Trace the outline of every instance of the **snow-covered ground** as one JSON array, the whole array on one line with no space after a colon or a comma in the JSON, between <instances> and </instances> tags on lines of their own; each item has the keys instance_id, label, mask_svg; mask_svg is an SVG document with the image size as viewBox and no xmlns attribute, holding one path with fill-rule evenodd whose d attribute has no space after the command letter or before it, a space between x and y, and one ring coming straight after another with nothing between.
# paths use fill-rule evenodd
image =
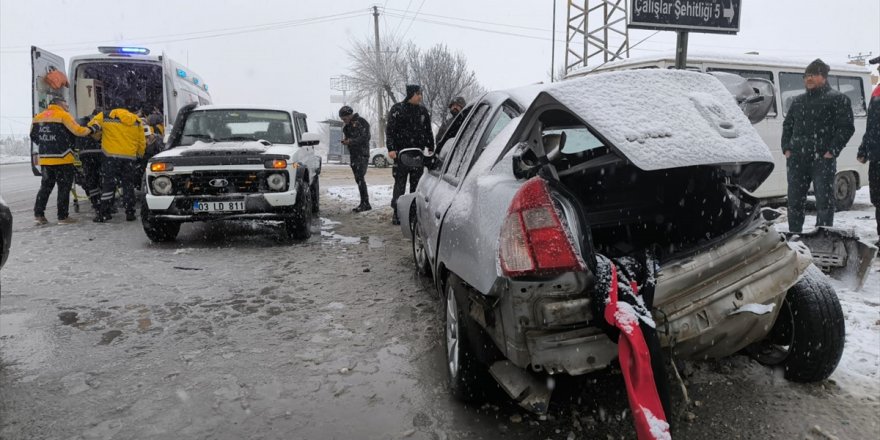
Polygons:
<instances>
[{"instance_id":1,"label":"snow-covered ground","mask_svg":"<svg viewBox=\"0 0 880 440\"><path fill-rule=\"evenodd\" d=\"M846 342L842 359L831 379L835 380L844 390L856 396L865 397L880 398L880 261L875 259L863 288L859 291L852 291L847 284L836 280L831 279L839 297L846 320ZM862 187L857 193L852 210L835 213L834 223L835 227L854 231L864 242L875 243L878 239L873 207L870 203L869 191L868 187ZM805 230L815 225L816 215L807 215L804 225ZM783 221L776 226L780 231L788 231L787 222Z\"/></svg>"},{"instance_id":2,"label":"snow-covered ground","mask_svg":"<svg viewBox=\"0 0 880 440\"><path fill-rule=\"evenodd\" d=\"M31 160L29 156L16 156L12 155L0 154L0 164L23 163L27 163Z\"/></svg>"}]
</instances>

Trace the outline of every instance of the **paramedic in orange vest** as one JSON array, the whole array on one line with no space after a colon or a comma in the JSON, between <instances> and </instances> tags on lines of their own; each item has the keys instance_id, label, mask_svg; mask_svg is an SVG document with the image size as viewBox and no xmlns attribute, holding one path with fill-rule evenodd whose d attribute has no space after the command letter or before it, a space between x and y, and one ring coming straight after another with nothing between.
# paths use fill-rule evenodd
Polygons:
<instances>
[{"instance_id":1,"label":"paramedic in orange vest","mask_svg":"<svg viewBox=\"0 0 880 440\"><path fill-rule=\"evenodd\" d=\"M54 97L46 110L33 117L30 139L39 146L39 163L41 167L42 181L36 199L34 211L36 225L43 225L49 223L45 217L45 209L52 191L57 183L57 216L59 224L70 224L77 221L69 217L69 198L75 177L74 156L75 137L83 137L94 133L98 129L79 126L69 112L66 100L62 97Z\"/></svg>"},{"instance_id":2,"label":"paramedic in orange vest","mask_svg":"<svg viewBox=\"0 0 880 440\"><path fill-rule=\"evenodd\" d=\"M117 185L122 187L123 193L123 204L125 209L127 222L136 220L135 211L134 179L135 175L134 167L137 159L144 156L146 140L143 127L137 115L120 105L110 111L97 114L89 123L89 127L100 127L102 131L101 146L106 157L102 166L102 180L101 209L93 221L101 223L111 219L111 206Z\"/></svg>"}]
</instances>

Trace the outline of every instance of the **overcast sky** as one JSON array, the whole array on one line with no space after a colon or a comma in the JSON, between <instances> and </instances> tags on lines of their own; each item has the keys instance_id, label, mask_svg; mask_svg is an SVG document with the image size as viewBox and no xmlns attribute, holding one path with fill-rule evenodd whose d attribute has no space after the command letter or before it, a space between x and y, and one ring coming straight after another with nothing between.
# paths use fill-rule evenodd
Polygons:
<instances>
[{"instance_id":1,"label":"overcast sky","mask_svg":"<svg viewBox=\"0 0 880 440\"><path fill-rule=\"evenodd\" d=\"M73 0L0 0L0 133L24 133L28 129L30 113L30 45L35 45L65 57L95 53L99 44L142 45L190 66L209 86L215 103L280 104L308 113L312 122L326 118L338 104L329 105L329 77L347 73L346 48L352 39L372 38L373 24L370 7L375 4L385 11L380 18L381 31L411 40L425 48L441 42L466 55L480 82L488 89L508 88L549 79L553 0L381 0L375 1L329 0L224 0L202 1L157 0L100 2ZM757 51L762 54L810 59L819 56L829 62L847 62L847 55L880 51L880 1L876 0L742 0L741 32L737 36L690 34L690 51L733 53ZM674 33L660 32L632 51L633 57L674 50ZM566 0L557 0L557 60L560 65L564 54ZM634 44L654 32L631 30L630 40ZM295 24L295 20L329 17L309 24Z\"/></svg>"}]
</instances>

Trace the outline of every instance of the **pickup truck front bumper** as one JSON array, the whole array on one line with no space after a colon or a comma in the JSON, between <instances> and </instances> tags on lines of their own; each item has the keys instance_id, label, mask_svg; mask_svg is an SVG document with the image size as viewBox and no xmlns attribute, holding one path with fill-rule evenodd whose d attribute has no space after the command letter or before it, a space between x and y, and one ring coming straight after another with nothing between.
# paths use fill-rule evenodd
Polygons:
<instances>
[{"instance_id":1,"label":"pickup truck front bumper","mask_svg":"<svg viewBox=\"0 0 880 440\"><path fill-rule=\"evenodd\" d=\"M149 208L149 214L153 219L182 222L215 221L220 220L267 220L272 221L288 219L291 215L296 201L296 188L286 192L237 194L236 193L212 196L159 196L147 194L145 207ZM244 200L245 211L214 213L193 213L193 204L197 202L216 202L239 201Z\"/></svg>"}]
</instances>

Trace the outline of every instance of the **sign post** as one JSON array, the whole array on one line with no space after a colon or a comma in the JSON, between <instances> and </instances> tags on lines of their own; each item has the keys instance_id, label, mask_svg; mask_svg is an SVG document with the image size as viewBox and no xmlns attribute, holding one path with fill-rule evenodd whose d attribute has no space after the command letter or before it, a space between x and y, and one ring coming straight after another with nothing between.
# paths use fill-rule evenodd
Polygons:
<instances>
[{"instance_id":1,"label":"sign post","mask_svg":"<svg viewBox=\"0 0 880 440\"><path fill-rule=\"evenodd\" d=\"M630 0L630 14L628 24L628 28L677 31L676 68L681 69L686 68L688 32L735 34L739 32L741 11L741 0Z\"/></svg>"}]
</instances>

